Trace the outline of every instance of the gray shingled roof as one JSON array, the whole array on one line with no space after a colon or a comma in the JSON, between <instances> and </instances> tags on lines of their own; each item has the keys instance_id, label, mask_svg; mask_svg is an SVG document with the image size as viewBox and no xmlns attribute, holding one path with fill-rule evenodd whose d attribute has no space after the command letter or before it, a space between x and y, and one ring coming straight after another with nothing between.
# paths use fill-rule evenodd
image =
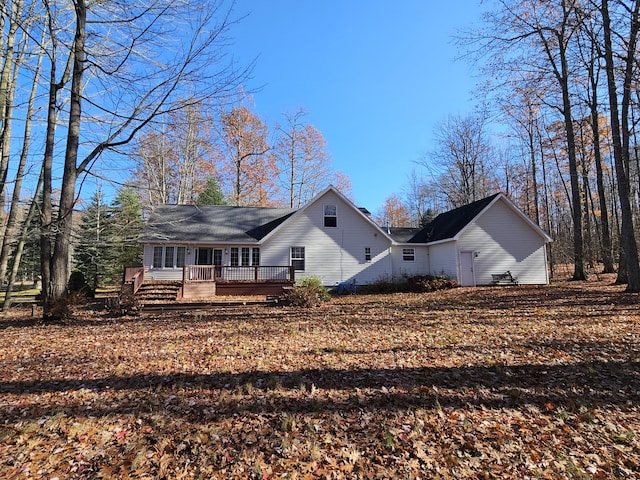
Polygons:
<instances>
[{"instance_id":1,"label":"gray shingled roof","mask_svg":"<svg viewBox=\"0 0 640 480\"><path fill-rule=\"evenodd\" d=\"M441 214L428 224L413 237L408 241L411 243L426 243L449 239L452 239L466 226L500 194L498 193L493 195L447 212Z\"/></svg>"},{"instance_id":2,"label":"gray shingled roof","mask_svg":"<svg viewBox=\"0 0 640 480\"><path fill-rule=\"evenodd\" d=\"M292 209L256 207L210 206L182 205L162 205L156 207L153 211L140 238L141 242L212 243L238 243L255 242L260 240L297 211Z\"/></svg>"}]
</instances>

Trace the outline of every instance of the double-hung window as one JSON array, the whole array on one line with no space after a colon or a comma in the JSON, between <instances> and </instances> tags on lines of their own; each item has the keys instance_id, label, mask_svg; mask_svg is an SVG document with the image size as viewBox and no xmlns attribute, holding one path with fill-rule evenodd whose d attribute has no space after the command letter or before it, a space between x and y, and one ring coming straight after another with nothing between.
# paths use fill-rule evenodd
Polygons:
<instances>
[{"instance_id":1,"label":"double-hung window","mask_svg":"<svg viewBox=\"0 0 640 480\"><path fill-rule=\"evenodd\" d=\"M300 271L305 271L305 247L291 247L291 266L293 266L295 270Z\"/></svg>"},{"instance_id":2,"label":"double-hung window","mask_svg":"<svg viewBox=\"0 0 640 480\"><path fill-rule=\"evenodd\" d=\"M324 205L324 227L337 227L337 205Z\"/></svg>"},{"instance_id":3,"label":"double-hung window","mask_svg":"<svg viewBox=\"0 0 640 480\"><path fill-rule=\"evenodd\" d=\"M365 247L365 262L371 262L372 259L371 254L371 248L369 247Z\"/></svg>"},{"instance_id":4,"label":"double-hung window","mask_svg":"<svg viewBox=\"0 0 640 480\"><path fill-rule=\"evenodd\" d=\"M415 261L415 250L412 248L404 248L403 251L403 261L411 262Z\"/></svg>"}]
</instances>

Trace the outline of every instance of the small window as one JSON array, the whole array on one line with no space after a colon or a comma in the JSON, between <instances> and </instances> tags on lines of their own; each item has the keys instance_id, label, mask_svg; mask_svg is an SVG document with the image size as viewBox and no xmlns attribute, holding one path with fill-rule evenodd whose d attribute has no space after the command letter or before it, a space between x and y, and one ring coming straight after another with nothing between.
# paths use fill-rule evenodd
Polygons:
<instances>
[{"instance_id":1,"label":"small window","mask_svg":"<svg viewBox=\"0 0 640 480\"><path fill-rule=\"evenodd\" d=\"M163 248L164 247L156 246L158 247L154 247L153 254L153 268L162 268Z\"/></svg>"},{"instance_id":2,"label":"small window","mask_svg":"<svg viewBox=\"0 0 640 480\"><path fill-rule=\"evenodd\" d=\"M413 248L407 248L403 249L403 261L408 261L412 262L415 261L415 252Z\"/></svg>"},{"instance_id":3,"label":"small window","mask_svg":"<svg viewBox=\"0 0 640 480\"><path fill-rule=\"evenodd\" d=\"M291 247L291 265L298 271L305 271L305 247Z\"/></svg>"},{"instance_id":4,"label":"small window","mask_svg":"<svg viewBox=\"0 0 640 480\"><path fill-rule=\"evenodd\" d=\"M186 252L186 247L177 247L176 250L176 267L181 268L185 266Z\"/></svg>"},{"instance_id":5,"label":"small window","mask_svg":"<svg viewBox=\"0 0 640 480\"><path fill-rule=\"evenodd\" d=\"M324 227L337 227L337 205L324 205Z\"/></svg>"},{"instance_id":6,"label":"small window","mask_svg":"<svg viewBox=\"0 0 640 480\"><path fill-rule=\"evenodd\" d=\"M164 264L165 268L173 268L174 256L174 247L170 246L172 247L166 247L165 250L165 257Z\"/></svg>"},{"instance_id":7,"label":"small window","mask_svg":"<svg viewBox=\"0 0 640 480\"><path fill-rule=\"evenodd\" d=\"M230 248L230 265L233 266L239 266L239 248L235 247Z\"/></svg>"},{"instance_id":8,"label":"small window","mask_svg":"<svg viewBox=\"0 0 640 480\"><path fill-rule=\"evenodd\" d=\"M252 265L257 266L261 265L260 264L260 249L258 248L253 248L252 251Z\"/></svg>"},{"instance_id":9,"label":"small window","mask_svg":"<svg viewBox=\"0 0 640 480\"><path fill-rule=\"evenodd\" d=\"M369 247L365 247L365 262L371 262L371 248Z\"/></svg>"}]
</instances>

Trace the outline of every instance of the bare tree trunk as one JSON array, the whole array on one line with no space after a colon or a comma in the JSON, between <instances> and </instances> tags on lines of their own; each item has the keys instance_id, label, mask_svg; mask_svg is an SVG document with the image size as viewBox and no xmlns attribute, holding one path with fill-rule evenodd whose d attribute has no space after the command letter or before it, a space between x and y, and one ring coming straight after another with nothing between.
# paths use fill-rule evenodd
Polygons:
<instances>
[{"instance_id":1,"label":"bare tree trunk","mask_svg":"<svg viewBox=\"0 0 640 480\"><path fill-rule=\"evenodd\" d=\"M602 0L601 6L604 34L604 50L606 66L614 157L622 221L621 232L621 250L624 254L624 260L627 278L627 291L635 292L640 291L640 264L638 258L638 253L633 226L632 210L630 200L629 169L629 139L628 120L631 86L635 61L635 52L639 27L638 18L639 2L634 2L633 11L631 15L631 26L629 34L621 112L619 110L611 36L612 32L608 4L608 0ZM624 270L621 264L620 272Z\"/></svg>"},{"instance_id":2,"label":"bare tree trunk","mask_svg":"<svg viewBox=\"0 0 640 480\"><path fill-rule=\"evenodd\" d=\"M23 0L13 3L10 13L9 26L6 41L6 48L3 53L4 59L4 64L0 76L0 219L5 210L6 188L6 183L9 166L9 162L11 141L11 127L12 121L13 99L15 92L15 73L16 63L19 63L16 58L15 48L17 32L19 27L19 20L22 12ZM0 238L4 237L5 233L6 223L0 221Z\"/></svg>"},{"instance_id":3,"label":"bare tree trunk","mask_svg":"<svg viewBox=\"0 0 640 480\"><path fill-rule=\"evenodd\" d=\"M2 247L0 251L0 280L5 279L12 240L12 234L17 223L19 208L19 203L31 139L31 120L34 109L34 104L38 88L38 82L44 51L40 49L40 52L33 77L34 78L27 106L26 113L22 148L16 173L9 213L6 224L6 230L2 242ZM34 197L34 201L39 200Z\"/></svg>"},{"instance_id":4,"label":"bare tree trunk","mask_svg":"<svg viewBox=\"0 0 640 480\"><path fill-rule=\"evenodd\" d=\"M43 171L42 169L37 183L36 188L26 219L24 220L12 260L8 281L7 289L5 293L5 297L1 311L5 312L10 308L12 295L13 287L19 268L26 241L28 237L30 227L37 212L38 198L40 194L43 181Z\"/></svg>"},{"instance_id":5,"label":"bare tree trunk","mask_svg":"<svg viewBox=\"0 0 640 480\"><path fill-rule=\"evenodd\" d=\"M69 265L71 237L73 225L73 213L75 202L75 191L77 176L77 163L81 118L82 86L85 59L84 46L85 41L86 7L84 0L76 0L75 6L76 20L76 28L72 50L73 62L68 130L62 183L55 241L51 263L51 288L44 302L45 310L44 319L58 320L52 309L55 303L66 297Z\"/></svg>"}]
</instances>

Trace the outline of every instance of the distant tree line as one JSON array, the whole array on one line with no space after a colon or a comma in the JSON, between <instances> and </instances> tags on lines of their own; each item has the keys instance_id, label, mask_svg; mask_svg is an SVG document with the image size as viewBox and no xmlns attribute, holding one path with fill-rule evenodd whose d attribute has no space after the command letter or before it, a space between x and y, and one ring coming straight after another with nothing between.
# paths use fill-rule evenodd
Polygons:
<instances>
[{"instance_id":1,"label":"distant tree line","mask_svg":"<svg viewBox=\"0 0 640 480\"><path fill-rule=\"evenodd\" d=\"M586 279L586 269L599 267L605 272L618 272L618 283L626 283L628 291L640 291L640 271L638 259L638 243L640 215L640 168L638 120L640 116L640 66L638 62L639 2L626 0L555 0L551 1L519 0L498 0L484 16L484 26L460 39L460 46L467 49L483 73L486 82L477 94L482 101L476 113L466 116L451 116L443 121L435 131L435 148L421 159L409 177L405 191L390 197L377 216L382 221L387 217L399 218L406 226L420 226L434 214L481 198L497 191L504 192L535 221L551 234L554 240L550 248L551 264L573 263L573 280Z\"/></svg>"},{"instance_id":2,"label":"distant tree line","mask_svg":"<svg viewBox=\"0 0 640 480\"><path fill-rule=\"evenodd\" d=\"M241 206L274 206L299 207L332 183L347 195L351 195L351 183L344 173L333 170L327 144L319 130L305 120L306 113L303 108L283 115L284 121L271 127L242 102L228 108L215 111L205 104L193 105L170 114L154 128L146 131L138 138L130 155L135 164L134 183L140 193L145 208L167 203L189 204L220 203Z\"/></svg>"}]
</instances>

